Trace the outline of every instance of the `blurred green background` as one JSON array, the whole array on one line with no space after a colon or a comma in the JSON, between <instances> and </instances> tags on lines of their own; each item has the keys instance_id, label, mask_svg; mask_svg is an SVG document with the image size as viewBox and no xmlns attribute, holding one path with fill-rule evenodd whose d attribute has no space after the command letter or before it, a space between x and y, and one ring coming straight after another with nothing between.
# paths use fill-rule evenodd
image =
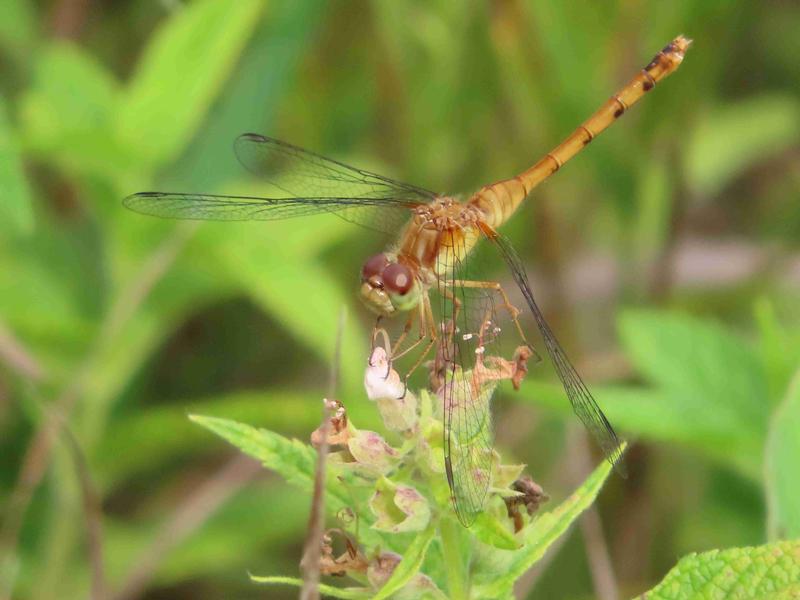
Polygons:
<instances>
[{"instance_id":1,"label":"blurred green background","mask_svg":"<svg viewBox=\"0 0 800 600\"><path fill-rule=\"evenodd\" d=\"M261 189L236 162L231 143L241 132L257 131L432 190L464 193L521 171L554 145L680 32L696 40L682 67L534 195L504 230L527 263L538 299L611 420L634 445L627 454L628 479L612 478L597 504L603 536L590 524L575 529L520 586L520 598L594 598L599 566L587 557L609 556L620 598L642 593L686 553L800 535L800 383L794 378L800 361L800 5L789 0L555 3L541 1L449 2L195 1L2 0L0 14L0 468L2 598L294 598L295 590L258 589L246 573L297 574L310 500L188 421L189 412L231 417L305 440L318 423L341 306L347 307L340 395L360 427L375 428L380 420L360 387L371 320L354 296L361 262L387 242L331 216L258 224L190 224L147 219L120 206L124 195L149 189L258 194ZM495 399L497 439L505 457L522 461L553 498L563 497L590 468L576 458L580 430L546 360L517 394L505 391ZM496 278L511 283L498 259Z\"/></svg>"}]
</instances>

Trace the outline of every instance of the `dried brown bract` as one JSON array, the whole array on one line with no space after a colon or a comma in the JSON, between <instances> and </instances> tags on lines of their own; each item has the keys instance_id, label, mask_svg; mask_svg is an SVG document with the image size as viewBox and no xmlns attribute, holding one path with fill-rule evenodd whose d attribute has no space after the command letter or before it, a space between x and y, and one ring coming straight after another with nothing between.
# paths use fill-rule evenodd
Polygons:
<instances>
[{"instance_id":1,"label":"dried brown bract","mask_svg":"<svg viewBox=\"0 0 800 600\"><path fill-rule=\"evenodd\" d=\"M330 416L328 420L328 428L322 426L318 428L311 434L310 439L311 443L315 448L319 448L322 444L323 436L323 430L327 429L327 442L330 446L346 444L350 437L350 433L348 427L348 421L345 407L339 400L324 399L326 410Z\"/></svg>"},{"instance_id":2,"label":"dried brown bract","mask_svg":"<svg viewBox=\"0 0 800 600\"><path fill-rule=\"evenodd\" d=\"M549 500L549 496L544 491L540 485L534 482L530 476L525 475L514 481L511 487L514 491L518 492L522 495L504 498L509 518L514 520L515 533L520 531L523 526L523 521L520 509L521 505L525 507L529 516L533 515L541 505Z\"/></svg>"},{"instance_id":3,"label":"dried brown bract","mask_svg":"<svg viewBox=\"0 0 800 600\"><path fill-rule=\"evenodd\" d=\"M322 539L320 565L320 572L325 575L338 576L344 576L353 572L366 573L368 566L368 561L360 550L356 541L342 529L328 529L324 534ZM340 537L344 545L345 549L339 556L335 556L334 543L334 535Z\"/></svg>"}]
</instances>

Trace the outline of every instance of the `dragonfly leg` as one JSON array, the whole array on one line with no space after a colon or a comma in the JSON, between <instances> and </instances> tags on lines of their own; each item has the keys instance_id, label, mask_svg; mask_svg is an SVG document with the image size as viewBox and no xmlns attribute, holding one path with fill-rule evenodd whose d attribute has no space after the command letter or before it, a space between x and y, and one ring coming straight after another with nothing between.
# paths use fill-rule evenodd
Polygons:
<instances>
[{"instance_id":1,"label":"dragonfly leg","mask_svg":"<svg viewBox=\"0 0 800 600\"><path fill-rule=\"evenodd\" d=\"M542 360L539 355L528 341L523 331L518 319L521 311L512 304L508 296L500 283L488 281L456 280L447 285L460 286L467 288L492 290L501 296L503 302L503 306L509 313L521 340L525 344L534 352L537 361Z\"/></svg>"},{"instance_id":2,"label":"dragonfly leg","mask_svg":"<svg viewBox=\"0 0 800 600\"><path fill-rule=\"evenodd\" d=\"M437 340L437 335L435 329L435 324L429 298L426 293L420 303L420 339L413 345L416 346L427 338L428 340L425 346L415 362L412 366L406 373L404 377L404 397L408 380L415 371L422 364Z\"/></svg>"},{"instance_id":3,"label":"dragonfly leg","mask_svg":"<svg viewBox=\"0 0 800 600\"><path fill-rule=\"evenodd\" d=\"M378 316L373 327L371 339L370 354L372 354L376 347L376 339L379 333L383 333L385 338L385 330L380 325L383 316ZM370 366L374 366L371 363Z\"/></svg>"},{"instance_id":4,"label":"dragonfly leg","mask_svg":"<svg viewBox=\"0 0 800 600\"><path fill-rule=\"evenodd\" d=\"M433 317L428 296L424 295L419 305L419 338L411 344L399 354L395 355L391 358L395 359L408 353L427 340L426 344L416 360L404 377L404 390L401 398L405 396L408 380L413 373L422 363L435 343L437 339Z\"/></svg>"},{"instance_id":5,"label":"dragonfly leg","mask_svg":"<svg viewBox=\"0 0 800 600\"><path fill-rule=\"evenodd\" d=\"M391 349L389 335L385 328L380 327L381 317L380 315L377 319L372 331L370 357L368 362L370 367L374 366L372 363L372 359L376 346L376 341L379 335L383 337L384 345L387 354L391 354ZM383 379L387 379L391 371L391 357L387 362L387 372Z\"/></svg>"},{"instance_id":6,"label":"dragonfly leg","mask_svg":"<svg viewBox=\"0 0 800 600\"><path fill-rule=\"evenodd\" d=\"M413 327L414 317L415 313L411 312L402 332L397 339L392 345L390 359L392 361L399 358L407 353L415 347L420 341L414 342L407 348L401 352L398 350L406 338ZM424 337L423 336L422 324L420 327L420 338Z\"/></svg>"}]
</instances>

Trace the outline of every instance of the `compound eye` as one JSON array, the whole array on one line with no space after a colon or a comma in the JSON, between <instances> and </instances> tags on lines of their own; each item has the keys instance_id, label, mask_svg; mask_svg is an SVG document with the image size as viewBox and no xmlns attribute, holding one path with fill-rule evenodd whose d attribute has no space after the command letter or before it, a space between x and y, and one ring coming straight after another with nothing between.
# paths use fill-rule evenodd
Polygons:
<instances>
[{"instance_id":1,"label":"compound eye","mask_svg":"<svg viewBox=\"0 0 800 600\"><path fill-rule=\"evenodd\" d=\"M411 271L405 266L399 263L392 263L383 270L382 278L385 286L391 292L402 295L406 294L413 287L413 277Z\"/></svg>"},{"instance_id":2,"label":"compound eye","mask_svg":"<svg viewBox=\"0 0 800 600\"><path fill-rule=\"evenodd\" d=\"M385 254L381 253L382 254L377 254L369 258L363 265L361 275L363 281L367 281L374 276L380 275L389 262Z\"/></svg>"}]
</instances>

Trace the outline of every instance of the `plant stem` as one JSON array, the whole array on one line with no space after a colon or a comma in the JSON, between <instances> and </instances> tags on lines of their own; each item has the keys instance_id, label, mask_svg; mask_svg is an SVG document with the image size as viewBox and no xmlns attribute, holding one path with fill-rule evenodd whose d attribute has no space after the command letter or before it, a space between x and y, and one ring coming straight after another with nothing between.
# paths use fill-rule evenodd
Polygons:
<instances>
[{"instance_id":1,"label":"plant stem","mask_svg":"<svg viewBox=\"0 0 800 600\"><path fill-rule=\"evenodd\" d=\"M438 522L444 560L446 567L447 584L450 600L465 600L469 598L467 591L467 575L463 558L461 552L459 524L451 519L443 518Z\"/></svg>"}]
</instances>

